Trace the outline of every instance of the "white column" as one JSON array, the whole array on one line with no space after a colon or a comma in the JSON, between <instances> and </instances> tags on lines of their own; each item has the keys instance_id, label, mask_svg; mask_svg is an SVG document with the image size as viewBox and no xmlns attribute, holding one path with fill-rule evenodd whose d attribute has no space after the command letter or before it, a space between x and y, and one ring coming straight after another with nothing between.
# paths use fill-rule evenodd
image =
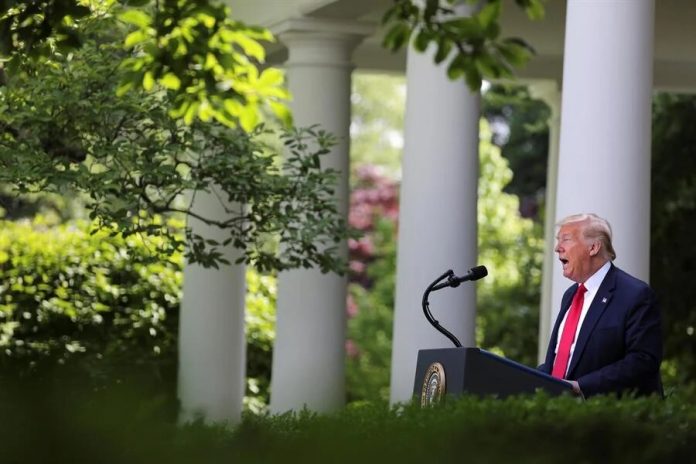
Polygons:
<instances>
[{"instance_id":1,"label":"white column","mask_svg":"<svg viewBox=\"0 0 696 464\"><path fill-rule=\"evenodd\" d=\"M558 172L561 96L556 81L545 81L532 84L529 88L531 96L545 102L550 107L550 114L548 122L549 134L545 199L544 236L544 253L542 275L539 328L538 362L542 363L545 356L552 326L552 316L555 306L552 300L552 279L554 268L555 255L554 251L555 241L555 219Z\"/></svg>"},{"instance_id":2,"label":"white column","mask_svg":"<svg viewBox=\"0 0 696 464\"><path fill-rule=\"evenodd\" d=\"M188 421L200 417L211 422L227 421L231 425L240 421L245 387L245 340L244 327L245 265L232 265L206 269L198 265L186 264L184 271L184 280L180 319L179 348L179 374L178 392L181 403L181 421ZM193 208L195 212L205 217L218 218L225 216L224 208L216 194L197 192ZM189 218L189 226L198 234L221 242L228 236L217 228L205 225L200 220ZM224 250L224 257L233 262L239 255L237 251L229 247Z\"/></svg>"},{"instance_id":3,"label":"white column","mask_svg":"<svg viewBox=\"0 0 696 464\"><path fill-rule=\"evenodd\" d=\"M558 190L556 220L577 212L594 212L609 220L613 228L618 266L639 278L649 280L649 266L651 113L654 16L654 0L615 0L591 1L569 0L566 24ZM554 318L558 311L562 292L572 283L563 278L559 262L555 260L553 290Z\"/></svg>"},{"instance_id":4,"label":"white column","mask_svg":"<svg viewBox=\"0 0 696 464\"><path fill-rule=\"evenodd\" d=\"M392 403L407 401L412 397L417 356L419 349L453 346L452 342L426 322L421 307L423 292L432 281L450 268L459 276L477 264L477 196L478 174L479 94L470 92L463 80L451 81L447 78L445 66L435 66L432 53L419 54L410 47L407 57L407 96L404 133L403 176L401 187L395 312L392 355L390 399ZM434 317L457 337L464 346L475 346L475 283L466 283L458 287L431 293L430 304Z\"/></svg>"},{"instance_id":5,"label":"white column","mask_svg":"<svg viewBox=\"0 0 696 464\"><path fill-rule=\"evenodd\" d=\"M330 411L341 407L345 402L345 341L347 278L333 274L322 274L318 269L283 271L278 278L277 318L271 381L271 411L277 413L305 408L318 411ZM273 29L288 48L287 75L289 88L293 96L292 107L295 125L299 127L317 124L337 136L339 142L323 160L323 166L339 170L342 174L336 193L340 212L347 219L349 195L349 141L351 74L353 67L351 60L352 51L362 38L373 30L372 26L302 19L288 21ZM342 256L347 257L347 246L344 242L341 246Z\"/></svg>"}]
</instances>

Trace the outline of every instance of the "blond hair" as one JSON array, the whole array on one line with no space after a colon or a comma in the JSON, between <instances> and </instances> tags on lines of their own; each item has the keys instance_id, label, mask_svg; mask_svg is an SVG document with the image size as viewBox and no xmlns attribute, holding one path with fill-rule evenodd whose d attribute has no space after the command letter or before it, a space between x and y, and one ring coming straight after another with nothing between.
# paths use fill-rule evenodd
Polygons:
<instances>
[{"instance_id":1,"label":"blond hair","mask_svg":"<svg viewBox=\"0 0 696 464\"><path fill-rule=\"evenodd\" d=\"M590 240L599 240L601 244L601 248L603 256L612 261L616 259L616 253L612 244L612 230L609 222L593 213L582 213L569 216L563 219L556 224L559 227L572 223L581 222L587 222L582 228L582 233L584 238Z\"/></svg>"}]
</instances>

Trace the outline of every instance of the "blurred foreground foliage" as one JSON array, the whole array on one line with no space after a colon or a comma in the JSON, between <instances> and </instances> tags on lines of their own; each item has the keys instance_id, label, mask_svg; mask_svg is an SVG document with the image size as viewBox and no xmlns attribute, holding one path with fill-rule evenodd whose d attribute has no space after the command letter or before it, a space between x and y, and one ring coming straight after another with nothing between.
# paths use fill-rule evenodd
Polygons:
<instances>
[{"instance_id":1,"label":"blurred foreground foliage","mask_svg":"<svg viewBox=\"0 0 696 464\"><path fill-rule=\"evenodd\" d=\"M0 451L1 462L82 462L119 463L252 462L256 463L329 462L343 463L502 462L534 463L583 462L633 463L638 462L695 462L692 448L696 435L696 412L694 391L682 391L665 399L596 397L586 402L570 397L550 398L542 395L501 399L464 396L424 410L416 404L389 406L385 403L362 404L331 415L319 415L305 411L277 416L248 415L234 428L196 423L179 426L162 419L156 409L144 407L128 390L122 389L90 396L90 401L84 401L77 390L26 389L24 385L4 385L0 392L0 431L4 444Z\"/></svg>"}]
</instances>

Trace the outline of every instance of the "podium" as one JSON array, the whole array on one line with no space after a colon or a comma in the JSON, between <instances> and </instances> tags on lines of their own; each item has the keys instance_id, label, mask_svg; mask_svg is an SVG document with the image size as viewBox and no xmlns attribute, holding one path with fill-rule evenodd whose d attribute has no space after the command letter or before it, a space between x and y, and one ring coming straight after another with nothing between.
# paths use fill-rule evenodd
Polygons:
<instances>
[{"instance_id":1,"label":"podium","mask_svg":"<svg viewBox=\"0 0 696 464\"><path fill-rule=\"evenodd\" d=\"M532 394L541 389L553 397L565 392L572 393L572 388L569 383L555 378L534 369L478 348L468 348L431 349L419 350L414 385L414 396L420 399L421 405L426 405L437 401L446 395L459 395L465 393L483 396L492 395L502 398L507 396L527 393Z\"/></svg>"}]
</instances>

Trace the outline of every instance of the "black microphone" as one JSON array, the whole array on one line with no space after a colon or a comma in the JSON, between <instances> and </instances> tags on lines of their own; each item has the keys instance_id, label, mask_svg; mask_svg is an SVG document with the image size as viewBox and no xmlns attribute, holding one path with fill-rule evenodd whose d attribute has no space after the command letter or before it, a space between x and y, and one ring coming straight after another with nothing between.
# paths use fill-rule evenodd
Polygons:
<instances>
[{"instance_id":1,"label":"black microphone","mask_svg":"<svg viewBox=\"0 0 696 464\"><path fill-rule=\"evenodd\" d=\"M465 275L461 276L450 275L445 282L435 285L432 289L432 291L447 287L456 287L460 285L460 283L467 281L473 281L478 280L488 275L488 272L486 267L482 265L471 268Z\"/></svg>"},{"instance_id":2,"label":"black microphone","mask_svg":"<svg viewBox=\"0 0 696 464\"><path fill-rule=\"evenodd\" d=\"M466 275L459 277L454 275L453 270L448 270L429 285L423 295L422 302L422 306L426 319L439 331L450 339L457 348L462 346L458 339L451 333L443 327L440 324L432 315L429 308L428 296L433 291L448 287L457 287L461 282L478 280L488 275L488 272L485 266L481 265L470 269Z\"/></svg>"}]
</instances>

